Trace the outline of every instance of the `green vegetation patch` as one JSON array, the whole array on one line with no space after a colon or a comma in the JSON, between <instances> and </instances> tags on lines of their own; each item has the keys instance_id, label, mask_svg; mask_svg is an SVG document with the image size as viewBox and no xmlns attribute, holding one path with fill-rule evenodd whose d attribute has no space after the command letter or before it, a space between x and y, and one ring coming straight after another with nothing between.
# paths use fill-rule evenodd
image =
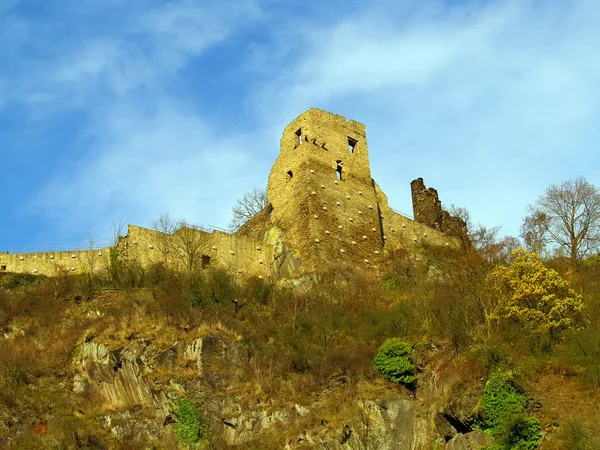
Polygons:
<instances>
[{"instance_id":1,"label":"green vegetation patch","mask_svg":"<svg viewBox=\"0 0 600 450\"><path fill-rule=\"evenodd\" d=\"M377 369L387 380L401 384L413 388L417 380L416 372L416 368L410 360L410 356L412 352L412 345L397 338L387 339L380 347L375 357L374 362Z\"/></svg>"},{"instance_id":2,"label":"green vegetation patch","mask_svg":"<svg viewBox=\"0 0 600 450\"><path fill-rule=\"evenodd\" d=\"M201 448L206 441L208 429L208 426L200 419L196 405L186 397L178 396L170 400L169 407L172 414L176 417L177 421L175 425L174 432L177 437L190 448Z\"/></svg>"},{"instance_id":3,"label":"green vegetation patch","mask_svg":"<svg viewBox=\"0 0 600 450\"><path fill-rule=\"evenodd\" d=\"M526 397L525 391L515 383L514 376L511 371L495 373L486 383L482 403L485 409L486 417L481 424L483 431L493 438L496 443L493 447L488 447L488 450L536 450L540 436L540 425L537 419L524 416Z\"/></svg>"}]
</instances>

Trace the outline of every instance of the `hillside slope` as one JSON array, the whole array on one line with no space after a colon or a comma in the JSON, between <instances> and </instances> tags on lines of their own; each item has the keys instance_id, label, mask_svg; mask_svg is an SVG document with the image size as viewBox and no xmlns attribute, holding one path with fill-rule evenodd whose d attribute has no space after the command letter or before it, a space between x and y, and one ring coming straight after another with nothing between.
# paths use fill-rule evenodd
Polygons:
<instances>
[{"instance_id":1,"label":"hillside slope","mask_svg":"<svg viewBox=\"0 0 600 450\"><path fill-rule=\"evenodd\" d=\"M384 277L371 277L346 269L271 285L255 277L238 285L226 272L206 271L184 276L159 266L140 273L124 268L110 279L102 276L48 278L7 275L0 277L0 444L4 448L184 448L184 425L203 438L205 448L243 449L317 448L330 449L474 449L493 443L481 430L491 414L482 403L488 377L510 371L528 396L523 415L539 419L542 449L598 448L598 362L594 363L592 326L551 344L511 326L488 327L481 308L491 291L484 282L492 266L475 256L448 250L440 254L425 248L411 255L395 255ZM394 336L412 344L411 359L419 371L415 388L386 381L373 366L373 357L381 344ZM571 282L584 294L590 323L597 319L597 270L588 268L571 276ZM578 357L577 347L584 351L586 357Z\"/></svg>"}]
</instances>

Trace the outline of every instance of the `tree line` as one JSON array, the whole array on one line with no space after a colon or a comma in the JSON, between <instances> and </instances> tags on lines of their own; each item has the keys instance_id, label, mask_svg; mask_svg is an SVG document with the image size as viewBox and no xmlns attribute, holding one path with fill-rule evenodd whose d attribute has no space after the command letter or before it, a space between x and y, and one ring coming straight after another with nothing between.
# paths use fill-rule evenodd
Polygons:
<instances>
[{"instance_id":1,"label":"tree line","mask_svg":"<svg viewBox=\"0 0 600 450\"><path fill-rule=\"evenodd\" d=\"M583 177L579 177L556 184L552 184L534 202L526 207L526 214L522 221L519 238L513 236L499 237L500 227L487 227L481 224L475 224L466 208L451 206L450 213L460 217L465 221L470 245L484 257L496 260L506 260L513 250L523 247L530 252L536 253L542 259L566 257L573 266L585 259L597 255L600 250L600 190Z\"/></svg>"}]
</instances>

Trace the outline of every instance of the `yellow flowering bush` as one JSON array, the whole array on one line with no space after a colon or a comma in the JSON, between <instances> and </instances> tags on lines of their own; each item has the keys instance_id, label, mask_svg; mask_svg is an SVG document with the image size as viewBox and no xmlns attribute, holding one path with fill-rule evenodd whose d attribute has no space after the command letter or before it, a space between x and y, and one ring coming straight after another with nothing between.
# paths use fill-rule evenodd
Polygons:
<instances>
[{"instance_id":1,"label":"yellow flowering bush","mask_svg":"<svg viewBox=\"0 0 600 450\"><path fill-rule=\"evenodd\" d=\"M557 272L544 266L537 254L528 252L522 249L518 249L512 252L514 259L512 264L497 267L492 273L492 279L497 298L497 302L490 318L497 320L510 320L518 322L535 332L548 332L554 336L567 329L578 329L583 326L584 321L582 297L573 290L568 282L561 278Z\"/></svg>"}]
</instances>

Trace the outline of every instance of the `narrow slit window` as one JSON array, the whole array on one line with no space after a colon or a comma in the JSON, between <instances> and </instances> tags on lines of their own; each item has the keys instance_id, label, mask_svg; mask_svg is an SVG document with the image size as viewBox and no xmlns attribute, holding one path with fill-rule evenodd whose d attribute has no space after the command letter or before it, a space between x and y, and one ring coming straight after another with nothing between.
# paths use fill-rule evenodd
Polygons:
<instances>
[{"instance_id":1,"label":"narrow slit window","mask_svg":"<svg viewBox=\"0 0 600 450\"><path fill-rule=\"evenodd\" d=\"M298 145L301 145L303 143L302 130L300 127L295 133L298 139Z\"/></svg>"},{"instance_id":2,"label":"narrow slit window","mask_svg":"<svg viewBox=\"0 0 600 450\"><path fill-rule=\"evenodd\" d=\"M207 255L202 255L201 260L201 266L203 269L209 267L210 265L210 263L211 257Z\"/></svg>"},{"instance_id":3,"label":"narrow slit window","mask_svg":"<svg viewBox=\"0 0 600 450\"><path fill-rule=\"evenodd\" d=\"M342 166L339 164L338 163L336 170L336 175L338 180L342 180Z\"/></svg>"},{"instance_id":4,"label":"narrow slit window","mask_svg":"<svg viewBox=\"0 0 600 450\"><path fill-rule=\"evenodd\" d=\"M290 169L287 173L287 178L289 179L293 178L293 173Z\"/></svg>"},{"instance_id":5,"label":"narrow slit window","mask_svg":"<svg viewBox=\"0 0 600 450\"><path fill-rule=\"evenodd\" d=\"M348 137L348 148L350 153L354 153L356 145L357 145L358 141L350 137Z\"/></svg>"}]
</instances>

